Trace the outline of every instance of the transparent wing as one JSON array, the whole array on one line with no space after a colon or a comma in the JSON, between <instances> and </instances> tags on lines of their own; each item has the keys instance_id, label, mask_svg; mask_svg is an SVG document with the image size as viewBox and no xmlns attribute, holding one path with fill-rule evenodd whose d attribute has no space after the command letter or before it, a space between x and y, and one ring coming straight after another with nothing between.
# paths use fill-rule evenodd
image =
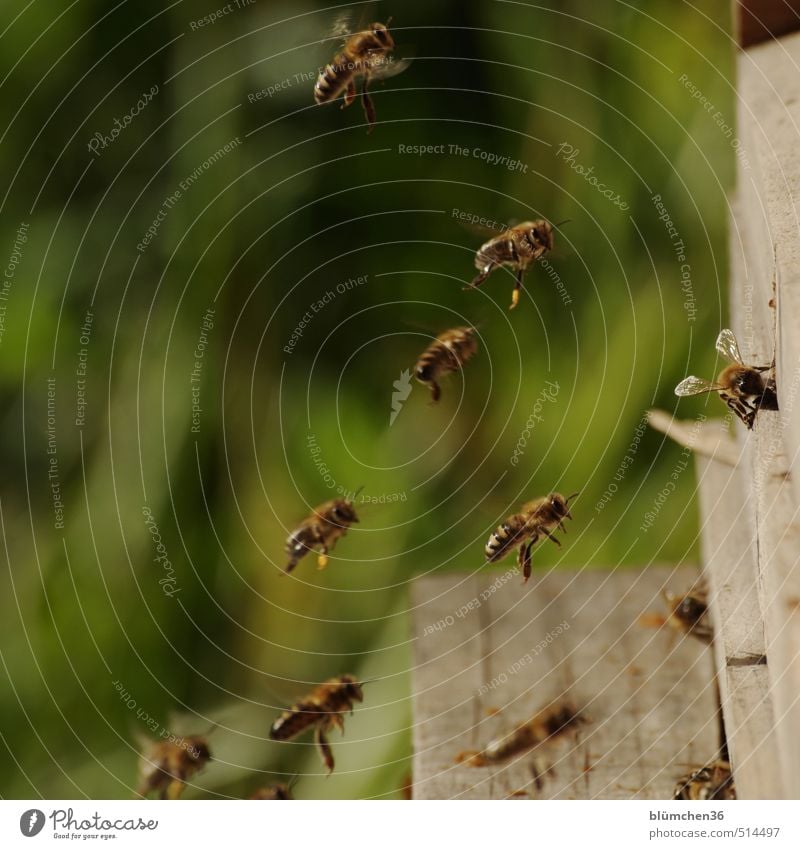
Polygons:
<instances>
[{"instance_id":1,"label":"transparent wing","mask_svg":"<svg viewBox=\"0 0 800 849\"><path fill-rule=\"evenodd\" d=\"M406 70L410 65L412 61L412 57L406 57L398 59L390 55L373 60L370 71L370 78L373 80L381 80L396 76Z\"/></svg>"},{"instance_id":2,"label":"transparent wing","mask_svg":"<svg viewBox=\"0 0 800 849\"><path fill-rule=\"evenodd\" d=\"M327 38L336 39L345 39L355 31L355 14L354 9L350 8L339 12L335 17L326 34Z\"/></svg>"},{"instance_id":3,"label":"transparent wing","mask_svg":"<svg viewBox=\"0 0 800 849\"><path fill-rule=\"evenodd\" d=\"M712 383L695 376L689 376L679 383L675 388L675 395L681 397L690 396L714 391L718 391L723 388L718 384Z\"/></svg>"},{"instance_id":4,"label":"transparent wing","mask_svg":"<svg viewBox=\"0 0 800 849\"><path fill-rule=\"evenodd\" d=\"M718 336L716 343L716 350L724 357L732 362L743 364L738 344L732 330L728 329L723 329Z\"/></svg>"}]
</instances>

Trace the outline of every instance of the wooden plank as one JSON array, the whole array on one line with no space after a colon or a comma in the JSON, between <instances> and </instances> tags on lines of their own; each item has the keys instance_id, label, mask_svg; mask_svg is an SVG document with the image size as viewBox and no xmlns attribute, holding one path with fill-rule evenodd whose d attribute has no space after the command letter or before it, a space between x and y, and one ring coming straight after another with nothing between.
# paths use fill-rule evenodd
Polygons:
<instances>
[{"instance_id":1,"label":"wooden plank","mask_svg":"<svg viewBox=\"0 0 800 849\"><path fill-rule=\"evenodd\" d=\"M744 47L768 40L800 28L800 0L733 0L734 31L739 44Z\"/></svg>"},{"instance_id":2,"label":"wooden plank","mask_svg":"<svg viewBox=\"0 0 800 849\"><path fill-rule=\"evenodd\" d=\"M734 330L743 334L743 356L750 361L768 362L775 351L780 412L759 414L752 434L739 433L746 446L744 473L752 491L752 512L755 520L757 577L761 610L764 618L769 677L778 746L782 797L800 799L800 630L800 419L794 411L800 387L800 180L800 152L797 140L800 123L800 103L797 92L800 33L750 49L739 57L740 99L739 127L747 160L740 159L732 244Z\"/></svg>"},{"instance_id":3,"label":"wooden plank","mask_svg":"<svg viewBox=\"0 0 800 849\"><path fill-rule=\"evenodd\" d=\"M706 646L687 637L674 644L666 630L644 628L638 620L643 612L664 612L660 591L667 585L680 590L694 583L697 570L654 567L643 570L552 571L524 587L515 571L488 573L466 593L462 576L417 579L414 589L415 674L415 798L505 798L521 790L534 798L670 798L677 779L691 768L716 757L718 721L712 658ZM525 754L510 762L480 769L453 762L463 749L479 749L557 698L570 698L583 707L590 720L577 735ZM430 630L431 622L443 621L449 614L453 622L443 630ZM532 771L551 769L538 790ZM479 604L462 616L457 615L471 599ZM436 598L434 618L424 599ZM455 672L461 680L456 687L447 684Z\"/></svg>"},{"instance_id":4,"label":"wooden plank","mask_svg":"<svg viewBox=\"0 0 800 849\"><path fill-rule=\"evenodd\" d=\"M715 629L714 649L727 735L739 799L783 798L781 775L775 768L778 756L768 670L759 660L766 652L764 625L758 592L755 535L754 500L744 466L731 467L725 463L701 455L696 457L701 517L704 575L708 583L711 614ZM726 434L729 428L720 421L706 424Z\"/></svg>"}]
</instances>

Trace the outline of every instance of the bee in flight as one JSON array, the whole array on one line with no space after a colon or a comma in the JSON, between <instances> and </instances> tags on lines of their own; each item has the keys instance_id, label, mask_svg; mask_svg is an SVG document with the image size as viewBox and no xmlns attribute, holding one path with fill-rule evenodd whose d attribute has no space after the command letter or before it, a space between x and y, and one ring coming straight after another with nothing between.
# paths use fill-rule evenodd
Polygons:
<instances>
[{"instance_id":1,"label":"bee in flight","mask_svg":"<svg viewBox=\"0 0 800 849\"><path fill-rule=\"evenodd\" d=\"M329 552L340 537L344 536L351 525L359 522L352 501L346 498L339 498L324 503L316 508L287 538L285 549L290 559L285 569L287 573L291 572L302 558L310 551L318 549L318 569L324 569L327 565ZM357 496L359 489L353 497Z\"/></svg>"},{"instance_id":2,"label":"bee in flight","mask_svg":"<svg viewBox=\"0 0 800 849\"><path fill-rule=\"evenodd\" d=\"M551 533L558 528L567 533L563 522L565 518L573 519L569 509L569 502L579 494L575 493L566 498L558 493L553 493L522 505L520 512L509 516L491 535L485 547L486 560L491 563L497 562L509 554L513 549L518 548L518 563L523 570L524 583L529 579L531 572L531 549L542 537L546 537L560 546L560 541Z\"/></svg>"},{"instance_id":3,"label":"bee in flight","mask_svg":"<svg viewBox=\"0 0 800 849\"><path fill-rule=\"evenodd\" d=\"M480 273L472 280L467 289L480 287L493 271L503 266L507 266L515 271L516 277L510 309L514 309L518 304L524 276L530 264L538 260L554 248L553 226L543 218L535 221L528 221L509 228L485 242L476 253L474 263Z\"/></svg>"},{"instance_id":4,"label":"bee in flight","mask_svg":"<svg viewBox=\"0 0 800 849\"><path fill-rule=\"evenodd\" d=\"M481 751L467 751L459 753L454 760L458 763L463 762L472 767L482 767L500 763L543 743L554 740L584 721L574 704L570 702L558 702L550 705L507 734L492 741Z\"/></svg>"},{"instance_id":5,"label":"bee in flight","mask_svg":"<svg viewBox=\"0 0 800 849\"><path fill-rule=\"evenodd\" d=\"M733 800L737 798L731 766L728 761L720 759L697 770L682 778L677 782L673 796L673 800Z\"/></svg>"},{"instance_id":6,"label":"bee in flight","mask_svg":"<svg viewBox=\"0 0 800 849\"><path fill-rule=\"evenodd\" d=\"M362 686L353 675L345 674L329 680L316 687L309 695L281 714L272 725L269 736L274 740L283 741L292 739L313 726L315 733L315 739L322 761L330 774L334 768L334 761L331 747L326 735L333 727L343 731L344 715L347 711L352 714L355 702L363 702Z\"/></svg>"},{"instance_id":7,"label":"bee in flight","mask_svg":"<svg viewBox=\"0 0 800 849\"><path fill-rule=\"evenodd\" d=\"M759 409L778 411L778 406L774 378L765 378L761 375L772 370L774 366L748 366L743 363L736 338L730 329L722 329L716 341L717 352L731 362L719 375L715 384L694 376L687 377L676 386L675 394L680 397L690 396L710 392L717 392L734 414L738 416L748 429L752 429L755 417Z\"/></svg>"},{"instance_id":8,"label":"bee in flight","mask_svg":"<svg viewBox=\"0 0 800 849\"><path fill-rule=\"evenodd\" d=\"M475 327L458 327L441 332L419 358L415 367L416 380L430 388L432 402L437 402L442 394L438 381L447 374L457 371L477 352L478 346Z\"/></svg>"},{"instance_id":9,"label":"bee in flight","mask_svg":"<svg viewBox=\"0 0 800 849\"><path fill-rule=\"evenodd\" d=\"M314 89L314 97L317 104L327 103L344 95L343 108L350 106L357 96L357 79L361 77L361 98L368 126L368 133L372 132L376 119L375 108L367 89L371 81L396 75L407 68L410 63L406 60L392 61L395 44L387 24L376 22L357 32L349 33L349 14L345 14L336 23L333 34L342 36L344 40L341 49L319 74Z\"/></svg>"},{"instance_id":10,"label":"bee in flight","mask_svg":"<svg viewBox=\"0 0 800 849\"><path fill-rule=\"evenodd\" d=\"M141 756L139 769L140 782L137 794L144 797L157 791L160 799L176 799L180 797L187 781L202 769L212 759L206 738L199 736L188 736L169 741L161 741L154 744L149 754Z\"/></svg>"}]
</instances>

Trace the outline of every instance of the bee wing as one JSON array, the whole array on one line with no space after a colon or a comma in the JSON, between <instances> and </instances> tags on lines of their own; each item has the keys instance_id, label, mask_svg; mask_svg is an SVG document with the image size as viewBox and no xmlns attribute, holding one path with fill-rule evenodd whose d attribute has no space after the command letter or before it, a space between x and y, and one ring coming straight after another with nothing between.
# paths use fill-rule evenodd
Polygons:
<instances>
[{"instance_id":1,"label":"bee wing","mask_svg":"<svg viewBox=\"0 0 800 849\"><path fill-rule=\"evenodd\" d=\"M743 364L742 359L737 341L732 330L728 329L723 329L720 333L716 341L716 350L724 357L732 362Z\"/></svg>"},{"instance_id":2,"label":"bee wing","mask_svg":"<svg viewBox=\"0 0 800 849\"><path fill-rule=\"evenodd\" d=\"M355 31L355 14L354 9L351 8L341 11L336 15L326 33L326 38L344 40Z\"/></svg>"},{"instance_id":3,"label":"bee wing","mask_svg":"<svg viewBox=\"0 0 800 849\"><path fill-rule=\"evenodd\" d=\"M689 376L679 383L675 388L675 395L680 397L691 396L708 392L717 391L723 388L718 384L709 382L701 378L694 376Z\"/></svg>"},{"instance_id":4,"label":"bee wing","mask_svg":"<svg viewBox=\"0 0 800 849\"><path fill-rule=\"evenodd\" d=\"M387 79L395 76L401 73L407 69L413 61L412 57L408 56L398 59L390 55L381 58L375 61L370 72L370 79L374 81Z\"/></svg>"}]
</instances>

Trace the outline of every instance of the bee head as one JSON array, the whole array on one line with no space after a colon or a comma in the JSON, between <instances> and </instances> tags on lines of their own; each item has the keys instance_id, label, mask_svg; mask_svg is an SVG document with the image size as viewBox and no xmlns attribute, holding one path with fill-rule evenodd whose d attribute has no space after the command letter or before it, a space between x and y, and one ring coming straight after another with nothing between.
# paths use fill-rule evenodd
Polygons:
<instances>
[{"instance_id":1,"label":"bee head","mask_svg":"<svg viewBox=\"0 0 800 849\"><path fill-rule=\"evenodd\" d=\"M423 383L429 383L432 379L434 375L434 364L427 361L426 363L417 367L415 374L417 380Z\"/></svg>"},{"instance_id":2,"label":"bee head","mask_svg":"<svg viewBox=\"0 0 800 849\"><path fill-rule=\"evenodd\" d=\"M553 230L551 224L545 220L539 220L534 223L528 234L528 238L534 246L540 245L545 247L548 252L553 249Z\"/></svg>"},{"instance_id":3,"label":"bee head","mask_svg":"<svg viewBox=\"0 0 800 849\"><path fill-rule=\"evenodd\" d=\"M205 764L211 760L210 750L208 744L204 738L200 737L192 737L186 739L186 750L190 755L194 761L201 765Z\"/></svg>"},{"instance_id":4,"label":"bee head","mask_svg":"<svg viewBox=\"0 0 800 849\"><path fill-rule=\"evenodd\" d=\"M337 499L333 504L330 511L330 515L334 522L338 524L343 524L358 523L359 521L352 502L346 499Z\"/></svg>"},{"instance_id":5,"label":"bee head","mask_svg":"<svg viewBox=\"0 0 800 849\"><path fill-rule=\"evenodd\" d=\"M577 495L577 493L566 498L559 493L552 493L549 497L549 503L554 515L560 518L572 518L569 508L569 501Z\"/></svg>"},{"instance_id":6,"label":"bee head","mask_svg":"<svg viewBox=\"0 0 800 849\"><path fill-rule=\"evenodd\" d=\"M363 692L361 683L352 675L349 674L341 676L341 681L348 696L351 699L359 702L363 702Z\"/></svg>"},{"instance_id":7,"label":"bee head","mask_svg":"<svg viewBox=\"0 0 800 849\"><path fill-rule=\"evenodd\" d=\"M384 49L392 49L395 45L392 37L388 29L387 25L376 22L370 25L371 34L379 43Z\"/></svg>"}]
</instances>

